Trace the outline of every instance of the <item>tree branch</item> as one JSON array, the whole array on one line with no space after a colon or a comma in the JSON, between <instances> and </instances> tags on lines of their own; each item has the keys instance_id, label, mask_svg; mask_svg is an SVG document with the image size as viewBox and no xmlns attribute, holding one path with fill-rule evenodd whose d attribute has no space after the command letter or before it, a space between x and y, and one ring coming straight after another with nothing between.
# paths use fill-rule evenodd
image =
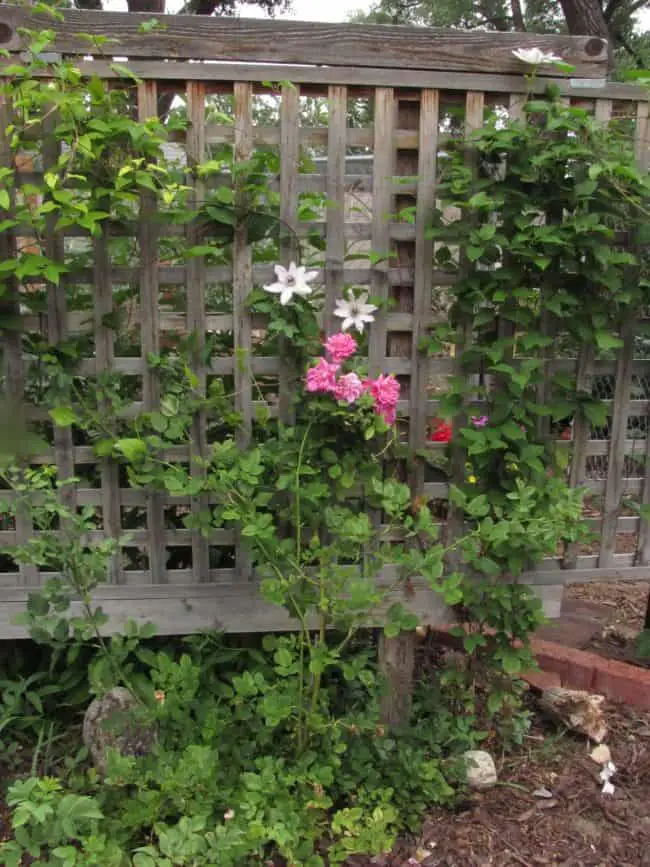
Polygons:
<instances>
[{"instance_id":1,"label":"tree branch","mask_svg":"<svg viewBox=\"0 0 650 867\"><path fill-rule=\"evenodd\" d=\"M623 48L633 59L638 69L646 69L646 64L641 54L631 46L625 37L618 33L616 35L616 40L619 46Z\"/></svg>"}]
</instances>

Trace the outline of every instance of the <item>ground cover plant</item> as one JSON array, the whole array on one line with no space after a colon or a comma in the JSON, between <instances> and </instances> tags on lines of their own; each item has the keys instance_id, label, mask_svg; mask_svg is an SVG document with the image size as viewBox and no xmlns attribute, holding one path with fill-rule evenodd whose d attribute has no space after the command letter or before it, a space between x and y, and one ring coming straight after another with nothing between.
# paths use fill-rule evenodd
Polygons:
<instances>
[{"instance_id":1,"label":"ground cover plant","mask_svg":"<svg viewBox=\"0 0 650 867\"><path fill-rule=\"evenodd\" d=\"M143 201L166 224L192 228L195 245L173 233L159 240L167 262L226 264L245 229L257 261L275 264L273 281L254 287L245 302L266 323L256 348L260 354L282 354L290 399L279 415L267 383L255 382L259 400L254 419L241 411L232 374L201 382L193 367L232 347L232 333L189 334L148 357L161 391L157 407L128 412L139 395L118 371L87 377L80 362L92 335L77 333L54 345L32 330L18 330L29 363L26 396L49 414L34 436L69 430L133 487L212 504L185 513L182 525L206 535L232 528L245 544L264 599L286 610L295 629L247 643L210 634L172 642L155 638L156 624L130 623L123 634L106 635L107 617L92 596L130 540L105 538L97 509L75 503L75 481L10 449L0 473L10 521L28 511L37 532L5 554L54 575L32 593L21 621L43 653L36 668L7 661L0 730L3 743L28 745L34 759L8 790L14 838L0 846L0 860L17 867L26 854L40 865L164 867L282 863L310 867L389 849L401 829L415 827L432 804L452 805L463 780L462 753L489 738L506 747L521 741L528 722L516 676L532 664L527 640L541 619L540 603L519 577L527 568L582 537L582 489L566 485L567 453L555 443L552 425L569 416L601 424L605 408L566 374L548 379L545 352L553 339L543 325L553 316L568 344L610 352L620 346L625 317L646 304L642 262L617 238L645 221L646 179L635 169L626 128L602 129L584 110L565 107L554 90L526 102L523 122L495 115L470 139L474 156L468 162L466 141L451 142L438 190L444 206L430 217L436 267L457 269L459 279L449 291L450 319L422 342L423 354L453 342L459 367L440 403L452 511L459 532L442 535L438 514L403 481L424 455L407 450L399 420L400 381L387 370L369 369L368 338L385 309L363 290L349 285L332 309L318 282L319 243L298 243L279 219L279 202L270 180L278 155L264 148L242 163L226 146L189 172L170 159L164 145L188 122L179 109L162 119L137 120L129 70L115 68L128 85L117 89L83 77L73 61L44 59L51 33L31 34L31 50L11 70L4 96L12 110L6 136L10 153L45 161L42 182L16 182L13 168L0 169L2 229L18 240L1 266L4 330L47 305L48 293L63 280L70 305L86 311L93 299L84 282L94 239L105 241L124 264L136 258L131 238ZM393 637L418 626L408 602L417 581L434 589L459 617L467 657L418 686L410 719L391 729L382 722L374 629ZM62 735L89 698L117 686L135 697L134 721L155 731L155 742L145 755L110 754L102 775ZM167 459L170 448L192 445L196 415L206 419L208 455L185 464ZM131 297L125 288L109 323L126 354L138 352L121 311ZM91 244L50 250L51 227L83 232ZM495 390L473 385L465 375L479 366L499 382ZM304 221L326 204L310 193L298 203ZM198 202L192 185L198 177L209 192ZM459 208L462 219L446 222L447 205ZM340 325L322 333L323 312ZM214 301L230 309L229 286Z\"/></svg>"}]
</instances>

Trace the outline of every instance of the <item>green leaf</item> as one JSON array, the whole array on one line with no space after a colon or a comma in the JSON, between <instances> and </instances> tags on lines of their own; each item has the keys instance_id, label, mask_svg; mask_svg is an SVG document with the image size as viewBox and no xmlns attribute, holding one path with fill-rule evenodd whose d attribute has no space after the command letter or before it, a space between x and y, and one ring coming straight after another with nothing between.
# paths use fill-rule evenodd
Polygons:
<instances>
[{"instance_id":1,"label":"green leaf","mask_svg":"<svg viewBox=\"0 0 650 867\"><path fill-rule=\"evenodd\" d=\"M598 348L604 351L621 348L624 344L620 338L608 332L600 331L596 333L595 337Z\"/></svg>"},{"instance_id":2,"label":"green leaf","mask_svg":"<svg viewBox=\"0 0 650 867\"><path fill-rule=\"evenodd\" d=\"M55 407L48 412L57 427L68 427L78 422L78 417L71 407Z\"/></svg>"},{"instance_id":3,"label":"green leaf","mask_svg":"<svg viewBox=\"0 0 650 867\"><path fill-rule=\"evenodd\" d=\"M522 668L522 656L515 650L510 650L504 649L501 653L500 657L502 666L505 672L512 675L520 672Z\"/></svg>"},{"instance_id":4,"label":"green leaf","mask_svg":"<svg viewBox=\"0 0 650 867\"><path fill-rule=\"evenodd\" d=\"M120 63L113 62L110 65L111 70L119 77L133 81L135 83L140 83L141 79L130 69L126 66Z\"/></svg>"},{"instance_id":5,"label":"green leaf","mask_svg":"<svg viewBox=\"0 0 650 867\"><path fill-rule=\"evenodd\" d=\"M138 438L126 438L115 441L114 449L125 457L128 461L136 463L146 456L147 449L144 441Z\"/></svg>"}]
</instances>

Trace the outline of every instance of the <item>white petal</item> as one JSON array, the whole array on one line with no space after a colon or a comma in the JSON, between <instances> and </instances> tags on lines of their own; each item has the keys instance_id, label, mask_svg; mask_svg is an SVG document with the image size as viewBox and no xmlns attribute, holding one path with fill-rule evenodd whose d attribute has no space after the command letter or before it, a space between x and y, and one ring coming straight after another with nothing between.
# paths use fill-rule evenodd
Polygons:
<instances>
[{"instance_id":1,"label":"white petal","mask_svg":"<svg viewBox=\"0 0 650 867\"><path fill-rule=\"evenodd\" d=\"M311 294L312 290L313 289L306 284L301 284L292 288L294 293L299 295L304 296Z\"/></svg>"},{"instance_id":2,"label":"white petal","mask_svg":"<svg viewBox=\"0 0 650 867\"><path fill-rule=\"evenodd\" d=\"M602 794L613 795L615 792L615 787L611 782L607 781L603 785L602 790Z\"/></svg>"},{"instance_id":3,"label":"white petal","mask_svg":"<svg viewBox=\"0 0 650 867\"><path fill-rule=\"evenodd\" d=\"M297 280L301 269L296 266L295 262L291 262L288 269L288 276L292 277Z\"/></svg>"},{"instance_id":4,"label":"white petal","mask_svg":"<svg viewBox=\"0 0 650 867\"><path fill-rule=\"evenodd\" d=\"M353 318L348 316L349 317L345 318L341 326L342 330L344 331L348 330L351 326L355 324L355 320ZM341 315L346 315L344 314L338 314Z\"/></svg>"},{"instance_id":5,"label":"white petal","mask_svg":"<svg viewBox=\"0 0 650 867\"><path fill-rule=\"evenodd\" d=\"M363 333L364 329L364 323L362 317L356 317L354 324L359 333Z\"/></svg>"},{"instance_id":6,"label":"white petal","mask_svg":"<svg viewBox=\"0 0 650 867\"><path fill-rule=\"evenodd\" d=\"M272 284L266 285L263 287L265 291L272 293L278 294L283 292L286 288L286 284L279 282L277 282Z\"/></svg>"},{"instance_id":7,"label":"white petal","mask_svg":"<svg viewBox=\"0 0 650 867\"><path fill-rule=\"evenodd\" d=\"M304 279L307 283L308 282L312 281L316 279L317 279L319 272L316 270L313 271L305 272Z\"/></svg>"},{"instance_id":8,"label":"white petal","mask_svg":"<svg viewBox=\"0 0 650 867\"><path fill-rule=\"evenodd\" d=\"M376 305L368 304L358 304L358 308L361 314L372 314L378 309Z\"/></svg>"},{"instance_id":9,"label":"white petal","mask_svg":"<svg viewBox=\"0 0 650 867\"><path fill-rule=\"evenodd\" d=\"M357 319L361 322L365 322L370 323L374 322L375 318L374 316L368 314L362 313L357 316Z\"/></svg>"},{"instance_id":10,"label":"white petal","mask_svg":"<svg viewBox=\"0 0 650 867\"><path fill-rule=\"evenodd\" d=\"M512 52L519 60L527 64L536 65L542 62L543 52L538 48L525 49L517 49Z\"/></svg>"},{"instance_id":11,"label":"white petal","mask_svg":"<svg viewBox=\"0 0 650 867\"><path fill-rule=\"evenodd\" d=\"M294 292L293 287L285 287L280 297L280 302L282 306L286 305L290 302Z\"/></svg>"},{"instance_id":12,"label":"white petal","mask_svg":"<svg viewBox=\"0 0 650 867\"><path fill-rule=\"evenodd\" d=\"M350 316L350 305L344 302L337 302L337 308L333 312L334 315L342 318L346 318Z\"/></svg>"}]
</instances>

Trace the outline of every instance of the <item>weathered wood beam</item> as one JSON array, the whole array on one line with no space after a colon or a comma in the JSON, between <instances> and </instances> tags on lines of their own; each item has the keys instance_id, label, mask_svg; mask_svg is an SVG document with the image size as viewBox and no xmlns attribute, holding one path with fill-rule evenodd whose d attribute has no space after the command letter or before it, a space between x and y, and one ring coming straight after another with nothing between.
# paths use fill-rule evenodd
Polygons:
<instances>
[{"instance_id":1,"label":"weathered wood beam","mask_svg":"<svg viewBox=\"0 0 650 867\"><path fill-rule=\"evenodd\" d=\"M84 34L110 39L103 47L105 55L144 58L227 60L297 64L388 68L522 74L526 67L512 55L512 49L537 47L560 56L575 67L574 78L604 78L607 62L607 41L594 37L516 33L472 32L400 26L339 24L230 18L209 18L186 15L165 16L159 28L143 32L142 23L151 19L151 14L66 10L60 20L15 6L0 6L0 47L12 51L21 50L27 44L21 28L53 30L55 34L53 50L67 54L99 53ZM557 71L549 67L540 67L538 74L557 76ZM359 82L363 81L363 73L359 71ZM278 78L286 77L278 70Z\"/></svg>"}]
</instances>

